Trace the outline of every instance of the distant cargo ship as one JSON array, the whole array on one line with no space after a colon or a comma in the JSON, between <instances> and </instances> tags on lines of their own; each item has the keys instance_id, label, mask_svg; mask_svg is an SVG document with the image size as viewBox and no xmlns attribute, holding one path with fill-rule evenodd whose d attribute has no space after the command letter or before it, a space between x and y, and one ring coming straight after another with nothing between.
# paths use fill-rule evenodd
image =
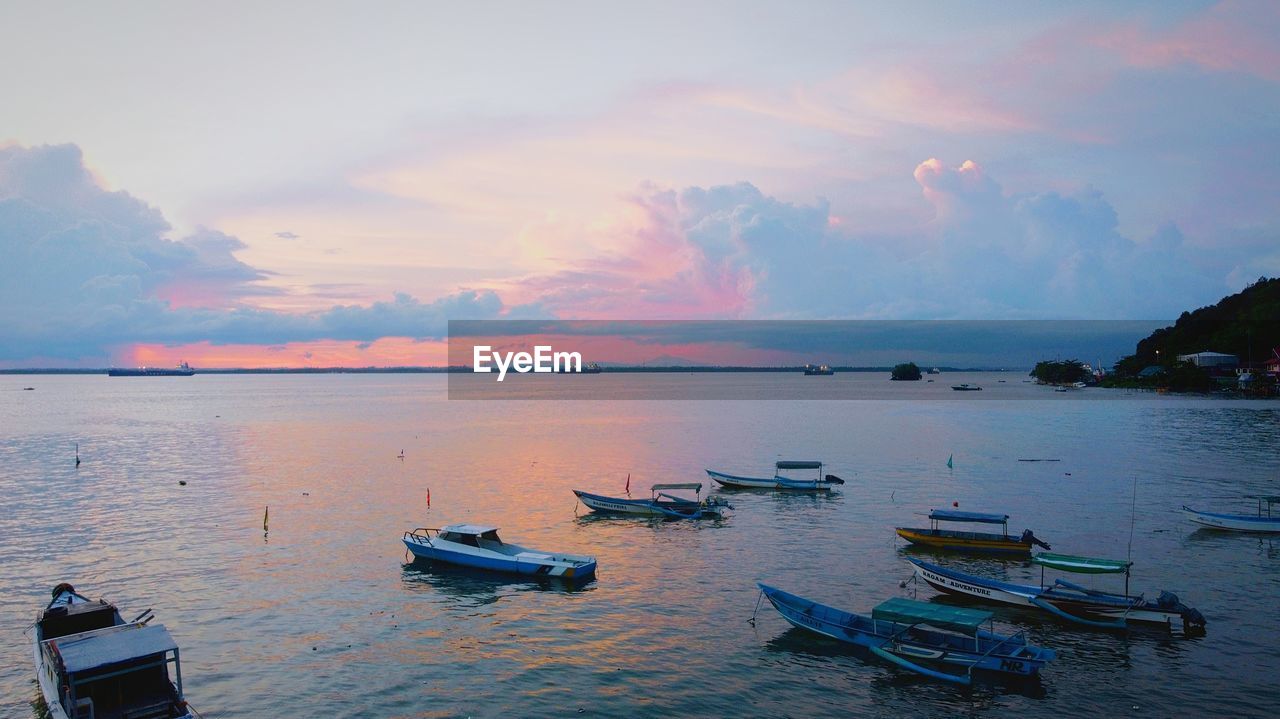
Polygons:
<instances>
[{"instance_id":1,"label":"distant cargo ship","mask_svg":"<svg viewBox=\"0 0 1280 719\"><path fill-rule=\"evenodd\" d=\"M804 369L804 374L807 376L827 376L834 375L834 370L827 365L814 366L812 365L806 365Z\"/></svg>"},{"instance_id":2,"label":"distant cargo ship","mask_svg":"<svg viewBox=\"0 0 1280 719\"><path fill-rule=\"evenodd\" d=\"M191 376L196 372L184 361L175 368L155 368L143 367L132 369L113 368L108 371L108 375L114 377L161 376Z\"/></svg>"}]
</instances>

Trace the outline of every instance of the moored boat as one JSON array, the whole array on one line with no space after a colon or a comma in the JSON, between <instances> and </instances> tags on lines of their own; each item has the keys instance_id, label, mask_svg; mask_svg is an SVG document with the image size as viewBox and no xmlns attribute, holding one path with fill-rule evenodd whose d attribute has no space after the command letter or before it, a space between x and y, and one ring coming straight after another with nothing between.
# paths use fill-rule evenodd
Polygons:
<instances>
[{"instance_id":1,"label":"moored boat","mask_svg":"<svg viewBox=\"0 0 1280 719\"><path fill-rule=\"evenodd\" d=\"M722 486L741 489L766 489L812 491L829 491L833 486L845 484L844 480L832 474L822 474L823 463L818 461L791 461L783 460L775 463L775 475L771 478L757 478L732 475L711 470L705 470L709 477ZM793 470L816 470L817 474L813 479L799 479L783 476L782 472Z\"/></svg>"},{"instance_id":2,"label":"moored boat","mask_svg":"<svg viewBox=\"0 0 1280 719\"><path fill-rule=\"evenodd\" d=\"M184 360L175 368L160 368L150 367L128 368L113 368L108 371L108 376L119 377L125 376L129 377L146 376L150 377L159 376L191 376L196 373Z\"/></svg>"},{"instance_id":3,"label":"moored boat","mask_svg":"<svg viewBox=\"0 0 1280 719\"><path fill-rule=\"evenodd\" d=\"M1257 515L1229 514L1199 511L1183 505L1182 510L1190 520L1205 527L1228 531L1262 533L1280 533L1280 516L1272 514L1272 505L1280 503L1280 496L1263 496L1252 497L1258 501Z\"/></svg>"},{"instance_id":4,"label":"moored boat","mask_svg":"<svg viewBox=\"0 0 1280 719\"><path fill-rule=\"evenodd\" d=\"M638 499L611 497L589 493L581 490L572 490L578 499L592 511L607 514L626 514L646 516L656 516L677 519L723 518L725 511L733 508L725 500L714 496L704 499L700 497L702 483L668 483L651 485L651 497ZM672 491L694 491L694 499L668 494Z\"/></svg>"},{"instance_id":5,"label":"moored boat","mask_svg":"<svg viewBox=\"0 0 1280 719\"><path fill-rule=\"evenodd\" d=\"M163 625L149 625L151 610L126 623L115 606L100 599L95 601L78 594L70 584L62 583L53 588L51 600L35 621L33 647L38 684L52 719L82 718L189 719L193 714L183 698L179 648ZM174 678L170 680L169 665L173 666Z\"/></svg>"},{"instance_id":6,"label":"moored boat","mask_svg":"<svg viewBox=\"0 0 1280 719\"><path fill-rule=\"evenodd\" d=\"M438 528L419 528L404 533L402 540L415 557L482 569L527 575L578 580L586 580L594 575L597 565L595 557L581 555L548 553L504 542L499 538L495 527L469 524L459 524Z\"/></svg>"},{"instance_id":7,"label":"moored boat","mask_svg":"<svg viewBox=\"0 0 1280 719\"><path fill-rule=\"evenodd\" d=\"M760 591L792 626L865 648L886 661L922 675L960 684L972 684L975 671L987 672L1007 678L1029 678L1037 676L1044 665L1055 658L1054 650L1030 645L1021 633L1010 636L995 635L992 612L961 608L897 598L890 599L876 606L869 617L830 607L761 583Z\"/></svg>"},{"instance_id":8,"label":"moored boat","mask_svg":"<svg viewBox=\"0 0 1280 719\"><path fill-rule=\"evenodd\" d=\"M983 388L979 386L966 383L956 385L952 385L952 389L956 391L981 391Z\"/></svg>"},{"instance_id":9,"label":"moored boat","mask_svg":"<svg viewBox=\"0 0 1280 719\"><path fill-rule=\"evenodd\" d=\"M932 510L928 515L931 524L929 528L894 528L898 535L915 545L937 549L975 553L1029 555L1034 544L1046 549L1051 549L1050 545L1036 538L1030 529L1026 529L1018 538L1008 535L1008 515L950 510ZM940 522L998 524L1004 528L1000 534L985 532L970 532L942 529L938 526Z\"/></svg>"},{"instance_id":10,"label":"moored boat","mask_svg":"<svg viewBox=\"0 0 1280 719\"><path fill-rule=\"evenodd\" d=\"M1042 567L1040 585L1016 584L968 574L913 558L906 558L914 567L915 575L939 591L994 602L1041 609L1072 623L1107 629L1123 629L1138 625L1172 629L1175 620L1181 622L1183 631L1204 629L1206 621L1199 611L1182 604L1176 595L1163 591L1155 601L1127 594L1131 562L1045 553L1032 557L1032 562ZM1126 576L1124 594L1111 593L1090 589L1062 579L1046 585L1044 578L1044 568L1077 573L1101 574L1122 573Z\"/></svg>"}]
</instances>

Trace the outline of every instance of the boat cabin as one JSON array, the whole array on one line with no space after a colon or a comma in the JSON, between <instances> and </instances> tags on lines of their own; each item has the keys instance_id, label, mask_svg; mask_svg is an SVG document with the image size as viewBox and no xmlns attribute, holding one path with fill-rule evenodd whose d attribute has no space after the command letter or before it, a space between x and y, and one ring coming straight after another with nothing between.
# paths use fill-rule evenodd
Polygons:
<instances>
[{"instance_id":1,"label":"boat cabin","mask_svg":"<svg viewBox=\"0 0 1280 719\"><path fill-rule=\"evenodd\" d=\"M783 471L790 470L816 470L818 475L818 480L822 480L822 471L823 463L819 461L795 461L784 460L776 462L775 468L775 476L783 476Z\"/></svg>"},{"instance_id":2,"label":"boat cabin","mask_svg":"<svg viewBox=\"0 0 1280 719\"><path fill-rule=\"evenodd\" d=\"M1002 534L1008 537L1007 524L1009 516L1005 514L983 513L954 510L931 510L929 515L931 531L935 533L939 531L939 522L974 523L997 524L1002 525Z\"/></svg>"},{"instance_id":3,"label":"boat cabin","mask_svg":"<svg viewBox=\"0 0 1280 719\"><path fill-rule=\"evenodd\" d=\"M1133 563L1131 561L1096 558L1041 552L1031 557L1031 563L1041 566L1041 586L1046 586L1044 578L1044 572L1046 568L1072 573L1085 574L1116 574L1123 573L1125 577L1125 596L1129 591L1130 571Z\"/></svg>"},{"instance_id":4,"label":"boat cabin","mask_svg":"<svg viewBox=\"0 0 1280 719\"><path fill-rule=\"evenodd\" d=\"M654 500L664 499L681 503L699 501L696 499L692 500L673 495L667 494L664 491L690 490L694 492L696 496L700 498L700 492L702 488L702 483L666 483L662 484L654 484L651 488L652 496Z\"/></svg>"},{"instance_id":5,"label":"boat cabin","mask_svg":"<svg viewBox=\"0 0 1280 719\"><path fill-rule=\"evenodd\" d=\"M978 632L985 624L988 632L994 632L994 614L989 611L957 607L920 601L899 597L894 597L879 604L872 611L872 619L876 622L885 621L910 627L920 624L925 624L936 628L959 633L973 638L975 650L978 646Z\"/></svg>"},{"instance_id":6,"label":"boat cabin","mask_svg":"<svg viewBox=\"0 0 1280 719\"><path fill-rule=\"evenodd\" d=\"M496 527L480 525L464 524L460 525L450 525L438 530L438 537L443 540L480 548L494 548L502 546L502 541L498 536Z\"/></svg>"},{"instance_id":7,"label":"boat cabin","mask_svg":"<svg viewBox=\"0 0 1280 719\"><path fill-rule=\"evenodd\" d=\"M42 664L57 685L59 702L69 717L92 719L165 719L188 715L182 696L182 683L178 646L162 624L151 626L135 623L115 625L51 638L41 642ZM77 614L80 618L98 617L94 611ZM174 681L170 680L168 668L171 663L174 668Z\"/></svg>"}]
</instances>

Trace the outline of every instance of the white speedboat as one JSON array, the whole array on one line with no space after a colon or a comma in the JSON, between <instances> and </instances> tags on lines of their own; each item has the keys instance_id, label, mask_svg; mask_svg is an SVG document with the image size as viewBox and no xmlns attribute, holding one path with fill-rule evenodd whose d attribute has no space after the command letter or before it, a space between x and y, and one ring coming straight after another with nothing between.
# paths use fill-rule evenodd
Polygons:
<instances>
[{"instance_id":1,"label":"white speedboat","mask_svg":"<svg viewBox=\"0 0 1280 719\"><path fill-rule=\"evenodd\" d=\"M416 557L494 571L577 580L584 580L593 576L597 566L596 558L582 555L548 553L504 542L497 536L497 528L483 525L459 524L438 528L418 528L403 535L403 543Z\"/></svg>"},{"instance_id":2,"label":"white speedboat","mask_svg":"<svg viewBox=\"0 0 1280 719\"><path fill-rule=\"evenodd\" d=\"M1263 533L1280 533L1280 515L1272 515L1272 505L1280 503L1280 496L1259 496L1257 515L1215 513L1196 510L1184 505L1181 510L1194 522L1209 528L1229 531ZM1265 512L1263 506L1265 502Z\"/></svg>"},{"instance_id":3,"label":"white speedboat","mask_svg":"<svg viewBox=\"0 0 1280 719\"><path fill-rule=\"evenodd\" d=\"M89 718L98 719L189 719L194 716L183 698L178 646L163 625L149 625L151 610L126 623L115 606L100 599L95 601L78 594L70 584L62 583L53 588L51 600L34 623L33 649L39 687L52 719ZM169 669L172 664L174 676L171 681Z\"/></svg>"}]
</instances>

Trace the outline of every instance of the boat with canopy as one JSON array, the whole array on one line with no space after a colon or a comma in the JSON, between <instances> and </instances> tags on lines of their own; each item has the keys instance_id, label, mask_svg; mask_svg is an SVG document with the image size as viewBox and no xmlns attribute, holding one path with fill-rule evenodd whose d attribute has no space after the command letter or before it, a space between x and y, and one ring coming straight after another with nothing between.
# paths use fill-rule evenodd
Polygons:
<instances>
[{"instance_id":1,"label":"boat with canopy","mask_svg":"<svg viewBox=\"0 0 1280 719\"><path fill-rule=\"evenodd\" d=\"M1228 514L1199 511L1183 505L1181 510L1194 522L1208 528L1231 531L1259 533L1280 533L1280 514L1273 515L1273 505L1280 504L1280 496L1261 495L1250 497L1257 500L1257 515Z\"/></svg>"},{"instance_id":2,"label":"boat with canopy","mask_svg":"<svg viewBox=\"0 0 1280 719\"><path fill-rule=\"evenodd\" d=\"M596 558L582 555L542 552L502 541L498 536L496 527L470 524L458 524L438 528L419 528L404 533L402 540L415 557L482 569L526 575L578 580L585 580L594 575L597 565Z\"/></svg>"},{"instance_id":3,"label":"boat with canopy","mask_svg":"<svg viewBox=\"0 0 1280 719\"><path fill-rule=\"evenodd\" d=\"M38 683L51 719L90 717L127 717L131 719L191 719L193 713L184 699L178 646L163 624L152 625L150 608L131 621L125 621L115 606L101 599L91 600L77 593L73 586L63 582L52 589L52 599L34 622L34 654Z\"/></svg>"},{"instance_id":4,"label":"boat with canopy","mask_svg":"<svg viewBox=\"0 0 1280 719\"><path fill-rule=\"evenodd\" d=\"M899 536L915 545L937 549L988 554L1006 554L1029 555L1033 545L1051 550L1050 545L1036 538L1030 529L1026 529L1018 538L1008 534L1008 514L1001 514L935 509L928 514L930 528L913 528L899 527L894 530ZM960 531L940 528L940 522L991 524L1001 525L1002 533Z\"/></svg>"},{"instance_id":5,"label":"boat with canopy","mask_svg":"<svg viewBox=\"0 0 1280 719\"><path fill-rule=\"evenodd\" d=\"M1044 665L1055 658L1054 650L1030 645L1021 631L1011 636L996 635L991 612L916 601L904 598L892 598L876 606L869 616L839 610L761 583L760 590L784 619L795 627L865 648L878 657L897 666L928 677L965 685L973 683L975 672L986 672L1006 678L1025 679L1037 676Z\"/></svg>"},{"instance_id":6,"label":"boat with canopy","mask_svg":"<svg viewBox=\"0 0 1280 719\"><path fill-rule=\"evenodd\" d=\"M822 474L823 463L819 461L806 461L782 460L775 463L775 475L771 478L757 478L732 475L711 470L705 470L709 477L722 486L741 489L765 489L811 491L829 491L833 486L845 484L844 480L832 474ZM811 479L798 479L782 475L782 473L796 470L816 470L816 476Z\"/></svg>"},{"instance_id":7,"label":"boat with canopy","mask_svg":"<svg viewBox=\"0 0 1280 719\"><path fill-rule=\"evenodd\" d=\"M637 499L611 497L589 493L581 490L572 490L578 499L593 512L608 514L624 514L646 516L655 516L677 519L723 518L726 510L732 509L731 505L721 497L712 496L702 499L700 493L703 485L699 483L666 483L651 485L651 497ZM669 493L677 491L691 491L695 494L693 499Z\"/></svg>"},{"instance_id":8,"label":"boat with canopy","mask_svg":"<svg viewBox=\"0 0 1280 719\"><path fill-rule=\"evenodd\" d=\"M1207 621L1200 612L1181 603L1175 594L1163 590L1155 601L1129 594L1130 561L1095 558L1041 552L1030 560L1041 568L1040 585L1017 584L969 574L909 557L907 561L913 565L915 576L941 592L1001 603L1038 608L1072 623L1107 629L1126 629L1136 624L1171 629L1175 620L1180 621L1183 631L1203 629ZM1123 574L1125 578L1124 594L1097 591L1060 578L1046 584L1045 573L1047 569L1079 574Z\"/></svg>"}]
</instances>

